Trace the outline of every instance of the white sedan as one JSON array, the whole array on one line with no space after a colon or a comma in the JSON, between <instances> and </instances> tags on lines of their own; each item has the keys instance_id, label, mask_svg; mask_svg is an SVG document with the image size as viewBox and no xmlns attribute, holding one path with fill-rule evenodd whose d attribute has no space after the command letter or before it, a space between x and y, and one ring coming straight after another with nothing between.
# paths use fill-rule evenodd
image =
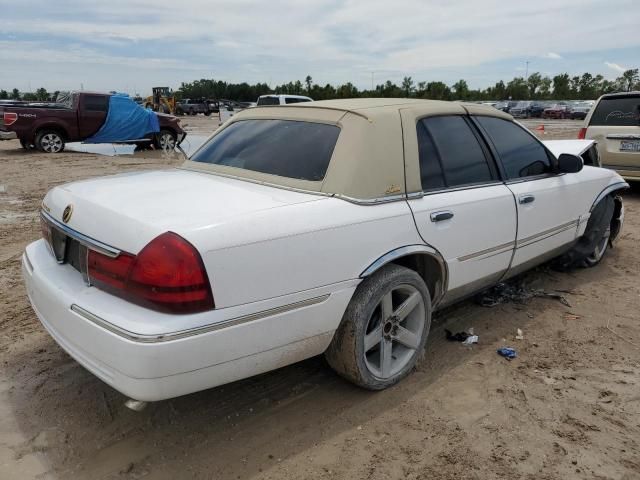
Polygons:
<instances>
[{"instance_id":1,"label":"white sedan","mask_svg":"<svg viewBox=\"0 0 640 480\"><path fill-rule=\"evenodd\" d=\"M71 356L101 379L134 400L153 401L178 396L255 375L322 353L338 373L362 387L382 390L409 374L425 347L433 311L551 259L566 268L597 265L623 224L623 205L616 193L628 186L616 172L586 165L573 153L556 156L510 116L487 106L406 99L359 99L246 109L226 123L178 169L103 177L54 187L43 200L41 213L43 238L27 246L23 259L23 271L29 298L44 327Z\"/></svg>"}]
</instances>

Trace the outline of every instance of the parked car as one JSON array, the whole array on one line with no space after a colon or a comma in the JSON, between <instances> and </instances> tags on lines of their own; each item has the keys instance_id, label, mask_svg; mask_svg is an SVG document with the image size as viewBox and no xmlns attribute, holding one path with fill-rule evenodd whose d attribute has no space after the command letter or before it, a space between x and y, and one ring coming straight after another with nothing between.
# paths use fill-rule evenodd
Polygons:
<instances>
[{"instance_id":1,"label":"parked car","mask_svg":"<svg viewBox=\"0 0 640 480\"><path fill-rule=\"evenodd\" d=\"M530 108L533 102L529 101L523 101L519 102L509 110L508 114L509 113L515 118L528 118L530 115Z\"/></svg>"},{"instance_id":2,"label":"parked car","mask_svg":"<svg viewBox=\"0 0 640 480\"><path fill-rule=\"evenodd\" d=\"M592 106L592 104L585 102L580 102L571 106L569 117L574 120L577 119L584 120L586 117Z\"/></svg>"},{"instance_id":3,"label":"parked car","mask_svg":"<svg viewBox=\"0 0 640 480\"><path fill-rule=\"evenodd\" d=\"M202 99L184 99L176 103L176 115L196 115L201 113L207 116L211 114L213 110L210 105L209 101Z\"/></svg>"},{"instance_id":4,"label":"parked car","mask_svg":"<svg viewBox=\"0 0 640 480\"><path fill-rule=\"evenodd\" d=\"M570 110L568 105L564 104L553 104L543 110L542 114L542 118L547 119L562 119L569 118Z\"/></svg>"},{"instance_id":5,"label":"parked car","mask_svg":"<svg viewBox=\"0 0 640 480\"><path fill-rule=\"evenodd\" d=\"M594 140L579 139L577 140L549 140L543 141L543 144L553 153L556 158L565 153L569 153L580 156L583 160L583 164L589 166L602 167L601 161L597 147L597 142Z\"/></svg>"},{"instance_id":6,"label":"parked car","mask_svg":"<svg viewBox=\"0 0 640 480\"><path fill-rule=\"evenodd\" d=\"M494 107L495 108L506 113L510 112L511 108L515 107L518 103L517 101L506 101L502 102L498 102Z\"/></svg>"},{"instance_id":7,"label":"parked car","mask_svg":"<svg viewBox=\"0 0 640 480\"><path fill-rule=\"evenodd\" d=\"M563 265L596 266L623 223L622 201L615 193L629 186L613 171L584 165L580 156L564 153L556 158L538 139L508 115L486 106L410 99L355 99L303 103L293 106L248 108L227 121L179 169L121 174L55 186L43 199L41 217L44 238L28 245L22 259L26 289L37 316L56 341L91 372L127 396L142 401L166 399L230 382L324 353L334 370L356 384L374 390L386 388L410 373L425 347L434 311L559 255Z\"/></svg>"},{"instance_id":8,"label":"parked car","mask_svg":"<svg viewBox=\"0 0 640 480\"><path fill-rule=\"evenodd\" d=\"M529 117L532 118L541 118L543 113L545 109L548 105L546 103L542 102L532 102L532 103L529 107Z\"/></svg>"},{"instance_id":9,"label":"parked car","mask_svg":"<svg viewBox=\"0 0 640 480\"><path fill-rule=\"evenodd\" d=\"M3 120L0 124L0 140L18 138L25 149L36 148L41 151L49 153L58 153L63 151L66 143L86 140L96 133L104 124L109 108L110 93L82 92L74 92L64 97L65 103L29 103L22 105L0 105L0 116ZM157 113L160 129L158 133L149 133L138 139L130 140L146 140L154 142L158 148L171 148L182 141L186 135L180 126L178 119L174 116Z\"/></svg>"},{"instance_id":10,"label":"parked car","mask_svg":"<svg viewBox=\"0 0 640 480\"><path fill-rule=\"evenodd\" d=\"M593 139L597 141L599 151L603 166L615 170L627 180L640 180L640 92L628 92L603 95L597 101L586 117L584 125L579 134L579 138Z\"/></svg>"},{"instance_id":11,"label":"parked car","mask_svg":"<svg viewBox=\"0 0 640 480\"><path fill-rule=\"evenodd\" d=\"M298 95L269 94L260 96L257 101L257 106L276 105L282 105L299 103L306 102L310 102L314 100L310 97Z\"/></svg>"}]
</instances>

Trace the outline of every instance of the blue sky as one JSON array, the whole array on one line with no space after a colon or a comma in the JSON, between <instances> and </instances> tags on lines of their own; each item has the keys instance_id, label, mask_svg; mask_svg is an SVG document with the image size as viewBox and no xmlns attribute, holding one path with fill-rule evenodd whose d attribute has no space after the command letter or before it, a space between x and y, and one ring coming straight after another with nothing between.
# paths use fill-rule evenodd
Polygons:
<instances>
[{"instance_id":1,"label":"blue sky","mask_svg":"<svg viewBox=\"0 0 640 480\"><path fill-rule=\"evenodd\" d=\"M615 79L624 69L640 67L639 0L459 0L446 2L429 0L370 0L366 1L274 0L268 2L253 0L114 0L108 1L42 0L0 1L0 88L27 91L43 86L49 90L86 89L148 93L152 86L168 85L176 89L181 82L202 78L214 78L234 82L268 82L270 86L311 75L317 84L352 82L361 88L371 87L372 72L375 84L388 79L399 83L405 74L417 81L441 80L450 84L464 77L474 89L525 74L525 62L529 60L529 73L536 71L551 76L565 71L573 75L587 71Z\"/></svg>"}]
</instances>

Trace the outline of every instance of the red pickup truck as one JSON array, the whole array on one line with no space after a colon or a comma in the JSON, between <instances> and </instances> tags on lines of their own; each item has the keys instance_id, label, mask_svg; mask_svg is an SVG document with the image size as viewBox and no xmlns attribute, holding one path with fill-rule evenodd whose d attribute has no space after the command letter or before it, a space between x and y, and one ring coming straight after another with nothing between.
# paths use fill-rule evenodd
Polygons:
<instances>
[{"instance_id":1,"label":"red pickup truck","mask_svg":"<svg viewBox=\"0 0 640 480\"><path fill-rule=\"evenodd\" d=\"M107 116L110 94L90 92L73 92L59 102L51 103L0 104L0 140L14 139L18 137L24 149L36 148L41 151L52 153L61 152L67 142L82 141L94 135L102 126ZM172 148L180 144L186 135L175 116L157 113L161 132L151 133L140 139L128 140L124 143L134 143L139 144L153 142L157 148Z\"/></svg>"}]
</instances>

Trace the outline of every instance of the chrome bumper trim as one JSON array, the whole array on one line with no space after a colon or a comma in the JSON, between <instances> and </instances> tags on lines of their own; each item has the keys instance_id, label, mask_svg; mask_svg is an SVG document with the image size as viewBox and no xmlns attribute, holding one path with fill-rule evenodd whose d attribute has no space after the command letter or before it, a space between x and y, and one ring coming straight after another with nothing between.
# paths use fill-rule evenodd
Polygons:
<instances>
[{"instance_id":1,"label":"chrome bumper trim","mask_svg":"<svg viewBox=\"0 0 640 480\"><path fill-rule=\"evenodd\" d=\"M43 219L54 227L60 230L68 236L76 240L81 244L88 248L96 251L110 257L115 258L120 255L121 251L74 230L53 218L50 214L43 210L41 210L40 214Z\"/></svg>"},{"instance_id":2,"label":"chrome bumper trim","mask_svg":"<svg viewBox=\"0 0 640 480\"><path fill-rule=\"evenodd\" d=\"M172 341L215 331L234 326L254 321L275 315L318 304L323 302L329 298L330 294L324 295L293 303L277 307L219 322L194 328L174 332L152 335L140 334L132 332L117 326L79 306L73 303L70 308L73 312L87 320L127 340L139 343L158 343Z\"/></svg>"},{"instance_id":3,"label":"chrome bumper trim","mask_svg":"<svg viewBox=\"0 0 640 480\"><path fill-rule=\"evenodd\" d=\"M0 140L11 140L16 139L18 138L16 133L12 131L0 131Z\"/></svg>"}]
</instances>

